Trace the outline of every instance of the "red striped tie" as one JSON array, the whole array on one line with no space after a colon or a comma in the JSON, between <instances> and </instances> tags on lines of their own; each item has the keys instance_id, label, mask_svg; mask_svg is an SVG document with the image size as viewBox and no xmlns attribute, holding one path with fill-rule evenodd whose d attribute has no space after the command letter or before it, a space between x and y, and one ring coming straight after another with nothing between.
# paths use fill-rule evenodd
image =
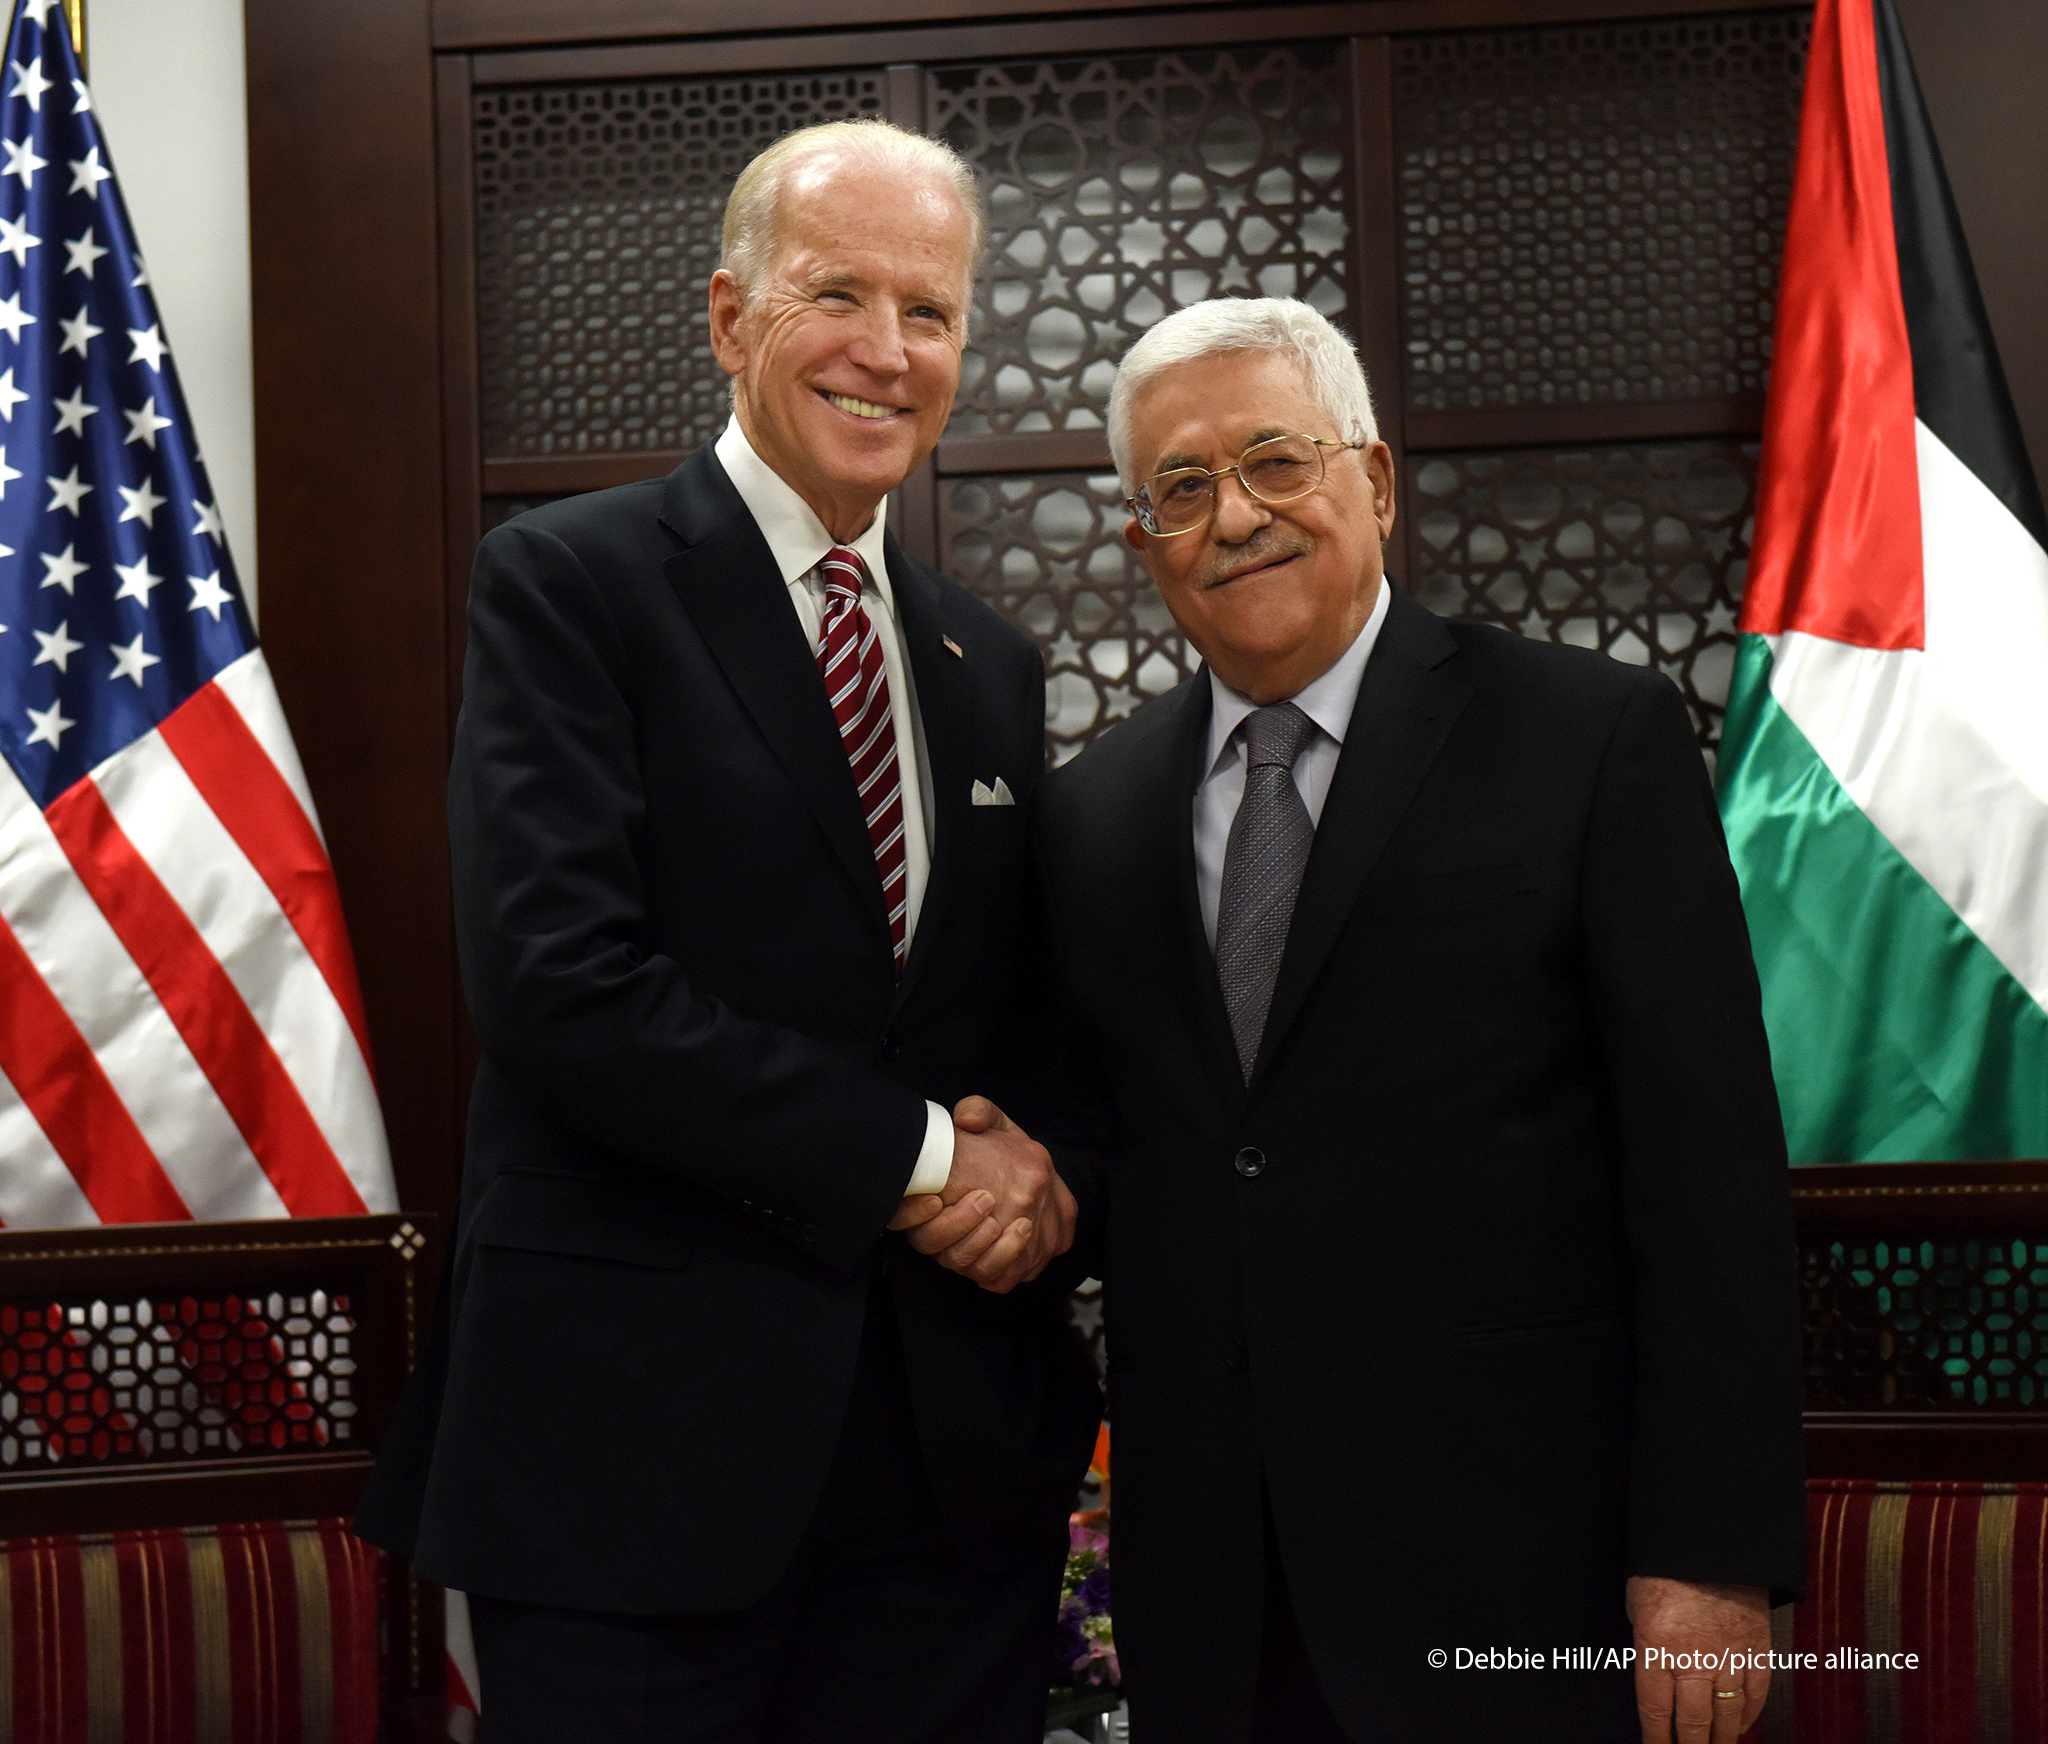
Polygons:
<instances>
[{"instance_id":1,"label":"red striped tie","mask_svg":"<svg viewBox=\"0 0 2048 1744\"><path fill-rule=\"evenodd\" d=\"M896 975L901 975L906 939L906 879L901 777L885 664L879 636L859 598L868 573L861 557L848 547L834 547L819 564L827 589L817 658L865 813L887 909Z\"/></svg>"}]
</instances>

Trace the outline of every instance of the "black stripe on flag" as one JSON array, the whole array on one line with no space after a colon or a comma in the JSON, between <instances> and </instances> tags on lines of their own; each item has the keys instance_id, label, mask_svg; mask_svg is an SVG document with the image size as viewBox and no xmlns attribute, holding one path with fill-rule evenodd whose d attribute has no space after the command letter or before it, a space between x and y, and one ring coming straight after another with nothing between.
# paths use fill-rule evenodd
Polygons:
<instances>
[{"instance_id":1,"label":"black stripe on flag","mask_svg":"<svg viewBox=\"0 0 2048 1744\"><path fill-rule=\"evenodd\" d=\"M1959 219L1893 0L1873 0L1901 289L1912 354L1916 411L1920 419L2011 511L2037 542L2048 549L2048 518L1988 322Z\"/></svg>"}]
</instances>

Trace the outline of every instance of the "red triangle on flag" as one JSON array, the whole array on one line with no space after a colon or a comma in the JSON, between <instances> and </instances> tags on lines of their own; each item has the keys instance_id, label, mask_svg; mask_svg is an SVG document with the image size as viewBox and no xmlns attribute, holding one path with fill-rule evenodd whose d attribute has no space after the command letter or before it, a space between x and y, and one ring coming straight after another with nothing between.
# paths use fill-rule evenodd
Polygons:
<instances>
[{"instance_id":1,"label":"red triangle on flag","mask_svg":"<svg viewBox=\"0 0 2048 1744\"><path fill-rule=\"evenodd\" d=\"M1818 0L1813 27L1796 172L1778 296L1754 539L1740 628L1767 635L1793 630L1870 648L1924 647L1922 544L1911 350L1901 291L1871 0Z\"/></svg>"}]
</instances>

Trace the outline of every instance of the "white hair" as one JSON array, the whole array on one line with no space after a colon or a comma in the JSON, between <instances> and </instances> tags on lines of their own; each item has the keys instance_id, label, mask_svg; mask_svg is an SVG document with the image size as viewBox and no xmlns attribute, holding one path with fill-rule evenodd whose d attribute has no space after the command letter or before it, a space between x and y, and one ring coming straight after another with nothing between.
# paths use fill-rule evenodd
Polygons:
<instances>
[{"instance_id":1,"label":"white hair","mask_svg":"<svg viewBox=\"0 0 2048 1744\"><path fill-rule=\"evenodd\" d=\"M822 157L910 180L935 180L954 192L969 220L971 231L964 294L971 301L975 272L986 238L986 220L973 168L945 144L875 117L820 123L782 136L749 162L735 181L724 212L721 267L734 277L743 303L748 300L762 271L774 257L777 206L792 171Z\"/></svg>"},{"instance_id":2,"label":"white hair","mask_svg":"<svg viewBox=\"0 0 2048 1744\"><path fill-rule=\"evenodd\" d=\"M1141 480L1132 475L1136 458L1129 449L1134 402L1149 382L1173 368L1211 355L1244 351L1272 350L1291 353L1299 363L1308 392L1344 441L1379 440L1367 380L1350 340L1315 308L1300 300L1223 298L1194 303L1165 317L1140 337L1120 363L1108 406L1108 442L1125 491L1135 491Z\"/></svg>"}]
</instances>

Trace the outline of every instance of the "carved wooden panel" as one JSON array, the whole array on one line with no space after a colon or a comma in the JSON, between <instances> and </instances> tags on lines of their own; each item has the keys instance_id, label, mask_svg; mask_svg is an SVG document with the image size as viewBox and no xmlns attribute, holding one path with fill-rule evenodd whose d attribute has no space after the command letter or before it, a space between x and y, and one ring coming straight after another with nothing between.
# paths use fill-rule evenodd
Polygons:
<instances>
[{"instance_id":1,"label":"carved wooden panel","mask_svg":"<svg viewBox=\"0 0 2048 1744\"><path fill-rule=\"evenodd\" d=\"M952 433L1100 428L1116 362L1148 325L1185 303L1225 294L1300 296L1339 321L1347 314L1345 258L1351 185L1340 43L1317 42L1087 59L935 66L927 75L928 126L978 168L992 225Z\"/></svg>"},{"instance_id":2,"label":"carved wooden panel","mask_svg":"<svg viewBox=\"0 0 2048 1744\"><path fill-rule=\"evenodd\" d=\"M1754 510L1757 444L1733 439L1685 442L1410 455L1404 513L1415 518L1413 588L1420 601L1443 616L1494 622L1526 636L1596 648L1629 663L1654 665L1679 683L1705 750L1717 746L1732 670L1738 612Z\"/></svg>"},{"instance_id":3,"label":"carved wooden panel","mask_svg":"<svg viewBox=\"0 0 2048 1744\"><path fill-rule=\"evenodd\" d=\"M881 113L884 75L869 70L743 78L618 81L480 89L472 97L479 385L483 453L489 457L693 448L723 427L729 381L710 356L705 289L718 264L723 205L737 171L775 137L810 122Z\"/></svg>"},{"instance_id":4,"label":"carved wooden panel","mask_svg":"<svg viewBox=\"0 0 2048 1744\"><path fill-rule=\"evenodd\" d=\"M1393 98L1406 403L1419 411L1725 399L1761 387L1804 44L1804 14L1788 12L1395 37ZM922 71L927 124L978 167L992 220L953 435L1022 436L1099 428L1116 360L1146 326L1182 302L1228 292L1298 294L1345 320L1356 169L1344 44L1309 42L929 64ZM791 125L885 108L885 74L874 69L822 75L603 81L481 90L472 97L484 446L491 457L687 449L717 432L726 385L705 351L701 309L725 187L746 158ZM1433 608L1659 665L1681 683L1710 754L1726 696L1753 491L1754 445L1728 440L1410 454L1405 502L1416 591ZM937 480L939 561L1040 640L1050 669L1049 754L1057 761L1192 671L1194 660L1123 542L1113 480L1027 467ZM487 501L485 525L533 499Z\"/></svg>"},{"instance_id":5,"label":"carved wooden panel","mask_svg":"<svg viewBox=\"0 0 2048 1744\"><path fill-rule=\"evenodd\" d=\"M1802 1238L1800 1246L1808 1410L2016 1410L2048 1408L2048 1243L1995 1233L1920 1235L1902 1226L1892 1238Z\"/></svg>"},{"instance_id":6,"label":"carved wooden panel","mask_svg":"<svg viewBox=\"0 0 2048 1744\"><path fill-rule=\"evenodd\" d=\"M1048 673L1048 754L1054 764L1065 761L1100 731L1193 673L1197 661L1120 532L1127 515L1115 474L1060 473L953 478L942 482L939 507L941 568L1031 634L1044 650Z\"/></svg>"},{"instance_id":7,"label":"carved wooden panel","mask_svg":"<svg viewBox=\"0 0 2048 1744\"><path fill-rule=\"evenodd\" d=\"M0 1466L135 1463L155 1459L323 1449L352 1438L355 1321L347 1291L315 1290L247 1299L231 1293L157 1301L146 1295L0 1304Z\"/></svg>"},{"instance_id":8,"label":"carved wooden panel","mask_svg":"<svg viewBox=\"0 0 2048 1744\"><path fill-rule=\"evenodd\" d=\"M1396 37L1394 63L1401 297L1408 407L1416 411L1710 399L1762 390L1767 361L1777 262L1794 154L1808 15L1800 11Z\"/></svg>"},{"instance_id":9,"label":"carved wooden panel","mask_svg":"<svg viewBox=\"0 0 2048 1744\"><path fill-rule=\"evenodd\" d=\"M416 1351L420 1308L417 1275L428 1237L409 1216L12 1232L0 1237L0 1498L40 1479L62 1480L68 1472L370 1452Z\"/></svg>"}]
</instances>

